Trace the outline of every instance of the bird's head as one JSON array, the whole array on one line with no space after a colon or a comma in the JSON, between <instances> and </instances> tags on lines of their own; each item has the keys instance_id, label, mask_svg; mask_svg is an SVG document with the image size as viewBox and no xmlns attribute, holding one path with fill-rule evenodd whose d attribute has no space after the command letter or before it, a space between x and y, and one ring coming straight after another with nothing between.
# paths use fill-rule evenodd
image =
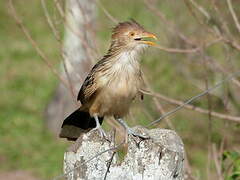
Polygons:
<instances>
[{"instance_id":1,"label":"bird's head","mask_svg":"<svg viewBox=\"0 0 240 180\"><path fill-rule=\"evenodd\" d=\"M151 40L156 39L157 39L155 35L147 31L139 24L134 20L129 21L120 23L113 29L112 38L112 45L120 46L125 47L130 49L134 49L137 48L137 49L141 49L148 46L152 46L157 45Z\"/></svg>"}]
</instances>

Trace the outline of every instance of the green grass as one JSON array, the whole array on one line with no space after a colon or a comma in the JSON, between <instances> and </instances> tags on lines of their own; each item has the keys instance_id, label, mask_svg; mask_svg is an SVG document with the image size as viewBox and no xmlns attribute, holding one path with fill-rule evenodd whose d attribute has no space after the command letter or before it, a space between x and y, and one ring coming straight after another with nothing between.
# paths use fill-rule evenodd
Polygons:
<instances>
[{"instance_id":1,"label":"green grass","mask_svg":"<svg viewBox=\"0 0 240 180\"><path fill-rule=\"evenodd\" d=\"M55 140L44 127L43 115L44 109L51 98L53 91L57 84L57 80L35 51L31 45L25 38L23 34L9 15L9 11L6 4L1 3L0 10L1 14L0 35L1 46L0 51L0 90L1 94L0 109L0 140L1 144L0 149L0 156L2 160L0 163L0 170L23 169L28 170L45 179L55 176L62 172L62 168L63 154L66 148L66 144ZM26 25L33 36L43 50L48 56L52 63L55 64L59 62L59 57L56 42L52 36L44 19L40 7L40 3L29 1L15 3L17 8L22 16ZM27 3L30 8L25 7L25 3Z\"/></svg>"},{"instance_id":2,"label":"green grass","mask_svg":"<svg viewBox=\"0 0 240 180\"><path fill-rule=\"evenodd\" d=\"M5 2L0 5L0 16L1 20L0 27L0 127L0 171L19 169L29 170L38 176L44 179L50 179L55 176L62 173L63 154L68 145L67 143L54 139L44 126L44 119L43 115L46 106L51 99L55 88L58 84L58 80L48 68L37 54L32 46L26 39L9 15L9 10ZM185 100L201 92L196 86L188 81L180 72L181 67L189 67L193 71L192 76L198 77L203 68L194 62L190 62L186 55L179 55L171 54L154 49L149 49L143 58L143 66L151 85L154 90L178 99ZM182 110L171 117L177 131L182 138L191 163L194 168L194 173L199 174L200 179L205 179L206 175L207 140L207 133L208 117L188 110ZM24 0L20 1L14 1L18 11L23 18L24 23L41 48L47 55L55 68L59 68L60 58L58 44L54 38L46 22L41 8L40 1L31 1ZM105 7L113 16L122 21L127 19L134 18L145 27L158 35L160 43L168 46L177 47L182 45L169 38L167 30L163 23L151 13L147 9L141 1L126 1L128 0L117 1L101 0ZM186 8L182 3L178 3L179 6L175 6L171 3L165 4L159 1L158 5L171 20L176 22L176 17L179 28L184 29L189 36L193 36L198 32L199 38L203 37L205 33L198 29L195 22L192 20L187 11L182 11ZM214 118L213 123L213 128L212 141L219 145L224 134L226 134L229 149L240 141L235 138L239 131L239 127ZM113 24L99 8L98 15L97 32L101 52L105 53L109 45L111 28ZM134 109L134 113L136 121L129 123L133 125L136 124L148 125L149 119L139 108L138 103ZM145 97L144 106L154 119L158 118L161 115L156 110L150 97ZM208 51L209 55L217 56L222 61L224 53L222 46L214 46ZM206 98L202 98L194 103L202 107L207 108L207 102ZM213 102L216 111L220 111L223 109L221 103L218 103L218 99L214 97ZM174 106L161 102L166 111L172 109ZM48 5L52 14L56 15L51 3L49 0ZM167 127L163 120L159 127ZM239 57L239 53L234 56Z\"/></svg>"}]
</instances>

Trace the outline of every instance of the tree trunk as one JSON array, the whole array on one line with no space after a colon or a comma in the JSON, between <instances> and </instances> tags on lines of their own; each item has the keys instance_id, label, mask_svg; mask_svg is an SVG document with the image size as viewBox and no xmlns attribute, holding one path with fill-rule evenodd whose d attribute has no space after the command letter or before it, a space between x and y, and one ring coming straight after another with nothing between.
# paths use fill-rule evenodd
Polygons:
<instances>
[{"instance_id":1,"label":"tree trunk","mask_svg":"<svg viewBox=\"0 0 240 180\"><path fill-rule=\"evenodd\" d=\"M96 10L95 1L91 0L66 0L66 26L64 42L63 49L64 62L62 65L62 75L69 84L70 88L66 88L61 82L59 85L52 100L49 104L46 109L46 125L51 132L56 135L59 133L63 119L78 107L76 97L79 90L83 81L92 67L92 59L94 53L93 50L94 42L93 44L94 36L94 25L96 14Z\"/></svg>"}]
</instances>

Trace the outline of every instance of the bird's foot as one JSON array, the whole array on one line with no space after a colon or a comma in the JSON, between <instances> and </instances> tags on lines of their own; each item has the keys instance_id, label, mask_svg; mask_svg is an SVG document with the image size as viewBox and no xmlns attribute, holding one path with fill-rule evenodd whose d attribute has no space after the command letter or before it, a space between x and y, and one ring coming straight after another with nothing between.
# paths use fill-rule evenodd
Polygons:
<instances>
[{"instance_id":1,"label":"bird's foot","mask_svg":"<svg viewBox=\"0 0 240 180\"><path fill-rule=\"evenodd\" d=\"M145 140L150 139L150 137L146 135L142 135L138 133L135 132L132 128L128 128L127 131L128 134L127 135L125 138L125 143L128 143L128 136L131 135L134 137L138 137L138 139L133 138L134 142L135 142L137 147L139 148L140 147L140 143Z\"/></svg>"},{"instance_id":2,"label":"bird's foot","mask_svg":"<svg viewBox=\"0 0 240 180\"><path fill-rule=\"evenodd\" d=\"M107 137L107 135L101 126L99 122L98 116L96 115L94 115L94 118L96 123L96 127L91 130L91 131L98 130L100 134L101 138L103 138L107 140L108 142L109 140Z\"/></svg>"},{"instance_id":3,"label":"bird's foot","mask_svg":"<svg viewBox=\"0 0 240 180\"><path fill-rule=\"evenodd\" d=\"M100 126L98 127L96 127L91 130L91 131L95 131L95 130L99 131L99 133L102 139L104 139L110 142L110 141L106 133L102 127Z\"/></svg>"},{"instance_id":4,"label":"bird's foot","mask_svg":"<svg viewBox=\"0 0 240 180\"><path fill-rule=\"evenodd\" d=\"M98 128L98 126L94 128L90 131L93 131L98 130L100 134L100 135L102 138L107 137L107 136L103 128L100 126Z\"/></svg>"},{"instance_id":5,"label":"bird's foot","mask_svg":"<svg viewBox=\"0 0 240 180\"><path fill-rule=\"evenodd\" d=\"M139 137L141 140L145 140L150 138L149 136L145 136L135 132L132 128L131 128L120 118L115 118L125 129L127 133L126 134L125 139L125 143L128 143L128 135L131 135L135 137Z\"/></svg>"},{"instance_id":6,"label":"bird's foot","mask_svg":"<svg viewBox=\"0 0 240 180\"><path fill-rule=\"evenodd\" d=\"M137 147L139 147L139 143L145 140L150 139L150 137L148 136L142 135L138 133L137 133L131 128L126 128L126 133L127 131L125 138L125 143L128 144L129 139L129 135L132 135L133 137L137 137L140 139L134 139L136 138L132 139L135 141Z\"/></svg>"},{"instance_id":7,"label":"bird's foot","mask_svg":"<svg viewBox=\"0 0 240 180\"><path fill-rule=\"evenodd\" d=\"M129 128L127 129L128 135L131 135L135 137L139 137L140 139L145 140L151 138L148 136L142 135L138 133L137 133L131 128Z\"/></svg>"}]
</instances>

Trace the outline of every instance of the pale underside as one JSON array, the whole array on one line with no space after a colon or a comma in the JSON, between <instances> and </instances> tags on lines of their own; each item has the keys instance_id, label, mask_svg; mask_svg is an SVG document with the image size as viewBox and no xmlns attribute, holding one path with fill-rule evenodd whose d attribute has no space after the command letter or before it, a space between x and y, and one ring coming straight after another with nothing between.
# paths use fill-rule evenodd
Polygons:
<instances>
[{"instance_id":1,"label":"pale underside","mask_svg":"<svg viewBox=\"0 0 240 180\"><path fill-rule=\"evenodd\" d=\"M96 87L97 94L89 101L84 105L84 109L89 111L91 116L96 115L100 117L107 116L113 116L117 118L121 118L126 115L129 111L130 106L132 102L135 98L137 94L138 94L142 84L142 75L138 59L137 52L135 51L128 52L124 52L117 55L111 63L106 63L105 66L111 66L111 68L104 68L108 70L98 71L95 75L95 80L97 88Z\"/></svg>"}]
</instances>

